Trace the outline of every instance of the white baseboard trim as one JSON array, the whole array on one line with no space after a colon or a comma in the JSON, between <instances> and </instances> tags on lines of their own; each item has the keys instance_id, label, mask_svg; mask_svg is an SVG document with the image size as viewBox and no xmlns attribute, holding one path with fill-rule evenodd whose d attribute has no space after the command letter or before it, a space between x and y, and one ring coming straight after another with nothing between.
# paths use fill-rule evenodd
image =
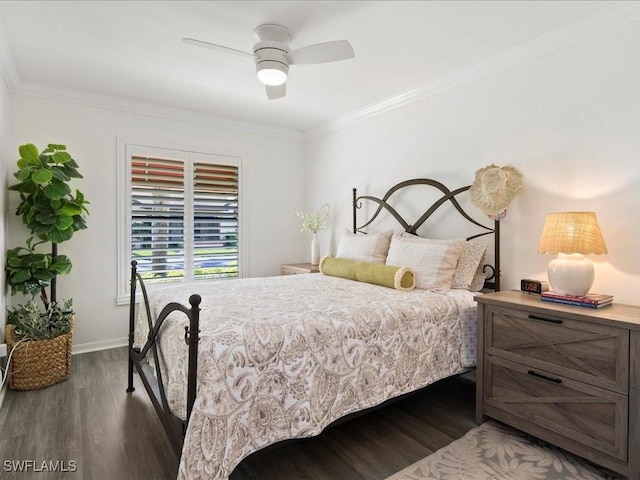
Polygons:
<instances>
[{"instance_id":1,"label":"white baseboard trim","mask_svg":"<svg viewBox=\"0 0 640 480\"><path fill-rule=\"evenodd\" d=\"M72 355L80 354L98 351L126 346L128 345L128 338L126 337L119 338L110 340L86 343L82 344L74 344L72 348Z\"/></svg>"}]
</instances>

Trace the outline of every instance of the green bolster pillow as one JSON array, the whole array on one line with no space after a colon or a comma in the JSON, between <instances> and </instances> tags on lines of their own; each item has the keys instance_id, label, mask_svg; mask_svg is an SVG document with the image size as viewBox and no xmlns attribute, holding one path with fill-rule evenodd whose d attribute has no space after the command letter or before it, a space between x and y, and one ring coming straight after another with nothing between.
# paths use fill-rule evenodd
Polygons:
<instances>
[{"instance_id":1,"label":"green bolster pillow","mask_svg":"<svg viewBox=\"0 0 640 480\"><path fill-rule=\"evenodd\" d=\"M329 255L320 260L319 269L324 275L335 276L357 281L369 283L405 291L409 291L415 288L415 276L413 270L407 267L402 267L365 262L336 257Z\"/></svg>"}]
</instances>

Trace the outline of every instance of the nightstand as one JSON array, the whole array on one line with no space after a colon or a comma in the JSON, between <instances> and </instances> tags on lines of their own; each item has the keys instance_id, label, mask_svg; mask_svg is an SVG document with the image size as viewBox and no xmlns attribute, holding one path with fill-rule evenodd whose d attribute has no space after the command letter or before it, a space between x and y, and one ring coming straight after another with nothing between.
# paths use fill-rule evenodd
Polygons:
<instances>
[{"instance_id":1,"label":"nightstand","mask_svg":"<svg viewBox=\"0 0 640 480\"><path fill-rule=\"evenodd\" d=\"M303 274L308 273L319 273L319 265L313 265L310 263L298 263L294 264L283 264L280 271L281 275Z\"/></svg>"},{"instance_id":2,"label":"nightstand","mask_svg":"<svg viewBox=\"0 0 640 480\"><path fill-rule=\"evenodd\" d=\"M640 307L618 304L596 309L542 302L539 296L513 291L504 291L478 296L478 339L476 419L479 424L491 417L635 480L640 478L640 333Z\"/></svg>"}]
</instances>

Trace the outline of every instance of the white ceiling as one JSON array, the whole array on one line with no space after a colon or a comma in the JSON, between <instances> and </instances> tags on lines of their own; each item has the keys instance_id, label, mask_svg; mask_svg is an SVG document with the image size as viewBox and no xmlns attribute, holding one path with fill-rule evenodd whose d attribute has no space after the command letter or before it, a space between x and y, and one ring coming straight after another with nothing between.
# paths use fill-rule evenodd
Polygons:
<instances>
[{"instance_id":1,"label":"white ceiling","mask_svg":"<svg viewBox=\"0 0 640 480\"><path fill-rule=\"evenodd\" d=\"M115 103L133 102L298 131L307 131L355 112L367 110L402 93L436 83L440 79L493 60L519 46L531 44L562 29L607 14L618 2L576 1L391 1L280 1L200 1L0 1L0 58L2 70L12 91L48 95L65 98L98 98ZM292 48L333 40L349 39L355 51L355 59L320 65L292 65L285 98L268 101L251 59L195 47L181 42L182 37L192 37L249 52L256 41L251 32L262 23L281 23L293 32Z\"/></svg>"}]
</instances>

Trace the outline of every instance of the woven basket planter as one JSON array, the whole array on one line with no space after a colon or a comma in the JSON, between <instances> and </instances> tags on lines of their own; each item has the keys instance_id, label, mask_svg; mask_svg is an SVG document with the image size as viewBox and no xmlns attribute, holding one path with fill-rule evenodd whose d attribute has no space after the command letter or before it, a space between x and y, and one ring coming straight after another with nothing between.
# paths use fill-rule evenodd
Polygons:
<instances>
[{"instance_id":1,"label":"woven basket planter","mask_svg":"<svg viewBox=\"0 0 640 480\"><path fill-rule=\"evenodd\" d=\"M9 387L14 390L34 390L44 388L63 381L69 377L71 369L72 333L73 321L69 333L47 340L29 340L21 342L14 336L13 325L6 325L6 333L7 351L11 352L14 346L17 345L12 355L9 367Z\"/></svg>"}]
</instances>

